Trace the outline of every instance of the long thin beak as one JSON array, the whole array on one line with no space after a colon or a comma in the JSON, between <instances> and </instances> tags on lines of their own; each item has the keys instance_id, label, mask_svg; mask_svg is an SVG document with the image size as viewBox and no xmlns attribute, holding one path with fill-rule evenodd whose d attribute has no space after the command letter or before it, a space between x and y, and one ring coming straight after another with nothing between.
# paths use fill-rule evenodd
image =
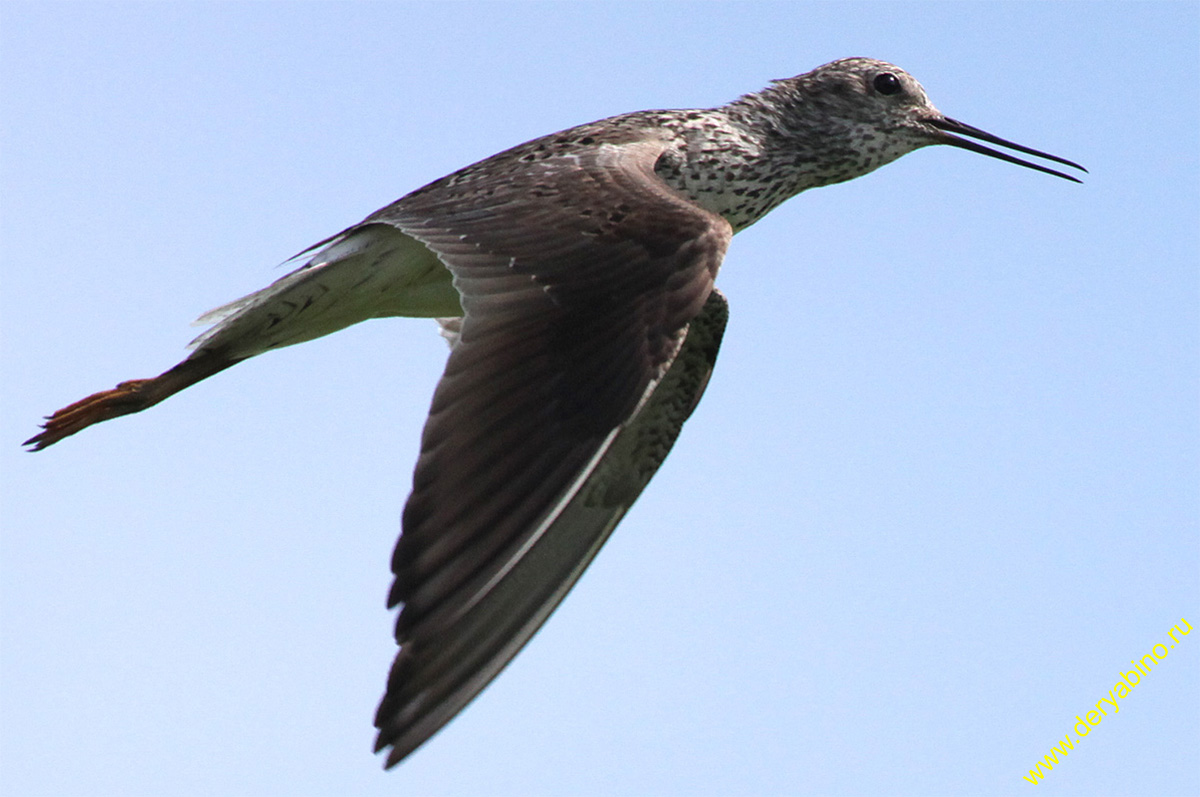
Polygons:
<instances>
[{"instance_id":1,"label":"long thin beak","mask_svg":"<svg viewBox=\"0 0 1200 797\"><path fill-rule=\"evenodd\" d=\"M1078 164L1063 158L1016 144L949 117L937 116L927 120L929 124L945 132L935 137L937 143L955 146L1079 183L1082 181L1073 176L998 151L952 134L956 133L978 139L1024 153L1059 163L1087 172L1085 168Z\"/></svg>"}]
</instances>

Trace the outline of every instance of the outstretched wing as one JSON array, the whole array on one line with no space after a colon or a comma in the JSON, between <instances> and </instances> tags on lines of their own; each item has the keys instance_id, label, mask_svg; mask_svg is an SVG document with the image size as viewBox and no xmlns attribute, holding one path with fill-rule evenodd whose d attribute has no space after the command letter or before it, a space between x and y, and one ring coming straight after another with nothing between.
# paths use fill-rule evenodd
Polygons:
<instances>
[{"instance_id":1,"label":"outstretched wing","mask_svg":"<svg viewBox=\"0 0 1200 797\"><path fill-rule=\"evenodd\" d=\"M652 167L667 145L651 130L638 138L523 158L513 151L438 181L368 219L392 224L436 252L452 273L465 310L460 333L434 396L393 562L395 578L388 605L404 604L395 628L400 649L377 718L377 749L392 746L387 765L393 765L433 734L486 685L547 618L652 474L701 392L723 327L724 302L709 295L731 233L727 221L684 200L656 177ZM668 441L664 447L646 449L645 436ZM687 331L699 315L699 332Z\"/></svg>"}]
</instances>

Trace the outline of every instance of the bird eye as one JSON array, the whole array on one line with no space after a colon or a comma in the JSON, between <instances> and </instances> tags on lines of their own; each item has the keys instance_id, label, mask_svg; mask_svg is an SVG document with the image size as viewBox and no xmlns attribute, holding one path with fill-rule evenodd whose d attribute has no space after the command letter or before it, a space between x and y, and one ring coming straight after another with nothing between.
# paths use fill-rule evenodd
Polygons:
<instances>
[{"instance_id":1,"label":"bird eye","mask_svg":"<svg viewBox=\"0 0 1200 797\"><path fill-rule=\"evenodd\" d=\"M902 86L900 81L895 74L885 72L878 75L874 78L873 83L875 90L884 95L892 95L901 91Z\"/></svg>"}]
</instances>

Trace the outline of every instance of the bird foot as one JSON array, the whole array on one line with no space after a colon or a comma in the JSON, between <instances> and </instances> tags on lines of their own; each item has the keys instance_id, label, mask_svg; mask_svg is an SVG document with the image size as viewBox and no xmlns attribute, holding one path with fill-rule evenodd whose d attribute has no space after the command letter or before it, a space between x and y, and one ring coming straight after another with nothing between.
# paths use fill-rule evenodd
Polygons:
<instances>
[{"instance_id":1,"label":"bird foot","mask_svg":"<svg viewBox=\"0 0 1200 797\"><path fill-rule=\"evenodd\" d=\"M116 388L98 392L59 410L48 416L42 425L43 431L27 440L22 445L31 446L31 451L41 450L89 426L115 417L140 411L157 402L151 392L144 389L157 379L136 379L122 382Z\"/></svg>"}]
</instances>

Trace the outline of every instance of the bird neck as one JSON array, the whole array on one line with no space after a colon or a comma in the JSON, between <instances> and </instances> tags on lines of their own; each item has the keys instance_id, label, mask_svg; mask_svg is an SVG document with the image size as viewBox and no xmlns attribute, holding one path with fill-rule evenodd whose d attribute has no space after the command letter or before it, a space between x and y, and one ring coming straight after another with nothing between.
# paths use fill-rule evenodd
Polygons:
<instances>
[{"instance_id":1,"label":"bird neck","mask_svg":"<svg viewBox=\"0 0 1200 797\"><path fill-rule=\"evenodd\" d=\"M743 96L727 105L702 111L678 112L681 137L679 149L665 154L656 167L659 176L694 202L728 220L736 232L755 223L775 207L804 190L851 179L879 166L866 161L853 143L862 137L846 123L823 116L813 103L808 103L784 80L761 91Z\"/></svg>"},{"instance_id":2,"label":"bird neck","mask_svg":"<svg viewBox=\"0 0 1200 797\"><path fill-rule=\"evenodd\" d=\"M713 110L736 135L728 138L740 144L729 158L740 177L735 183L756 182L772 186L762 194L771 201L755 209L758 214L748 220L740 218L734 229L741 229L757 220L778 204L803 191L849 180L864 175L912 150L913 146L901 138L884 134L867 120L856 118L822 95L812 95L798 79L776 81L761 91L745 95L727 105Z\"/></svg>"}]
</instances>

